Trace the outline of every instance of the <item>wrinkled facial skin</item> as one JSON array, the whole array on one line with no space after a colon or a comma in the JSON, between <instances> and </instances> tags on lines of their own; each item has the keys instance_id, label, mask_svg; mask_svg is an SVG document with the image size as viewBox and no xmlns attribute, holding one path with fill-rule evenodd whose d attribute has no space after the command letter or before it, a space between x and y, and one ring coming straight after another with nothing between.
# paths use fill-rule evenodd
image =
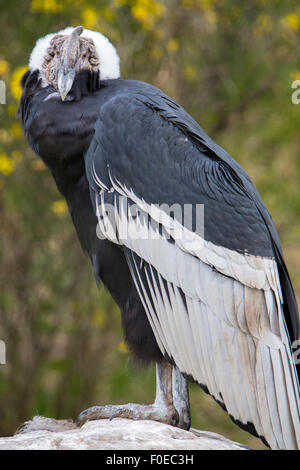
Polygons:
<instances>
[{"instance_id":1,"label":"wrinkled facial skin","mask_svg":"<svg viewBox=\"0 0 300 470\"><path fill-rule=\"evenodd\" d=\"M71 49L68 50L68 43L69 35L55 35L51 41L43 62L42 68L44 72L47 83L53 86L58 92L58 77L59 71L67 68L74 70L75 74L81 70L85 69L95 73L99 68L99 59L93 40L85 37L79 37L78 39Z\"/></svg>"}]
</instances>

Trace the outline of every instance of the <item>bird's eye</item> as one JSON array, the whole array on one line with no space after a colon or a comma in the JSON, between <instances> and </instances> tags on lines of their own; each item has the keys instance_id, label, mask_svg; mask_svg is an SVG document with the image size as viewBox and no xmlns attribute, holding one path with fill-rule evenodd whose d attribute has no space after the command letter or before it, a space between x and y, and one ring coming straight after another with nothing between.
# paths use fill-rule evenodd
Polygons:
<instances>
[{"instance_id":1,"label":"bird's eye","mask_svg":"<svg viewBox=\"0 0 300 470\"><path fill-rule=\"evenodd\" d=\"M86 59L87 57L86 53L85 55L84 53L82 56L83 59Z\"/></svg>"},{"instance_id":2,"label":"bird's eye","mask_svg":"<svg viewBox=\"0 0 300 470\"><path fill-rule=\"evenodd\" d=\"M60 54L60 53L57 49L56 54L58 57Z\"/></svg>"}]
</instances>

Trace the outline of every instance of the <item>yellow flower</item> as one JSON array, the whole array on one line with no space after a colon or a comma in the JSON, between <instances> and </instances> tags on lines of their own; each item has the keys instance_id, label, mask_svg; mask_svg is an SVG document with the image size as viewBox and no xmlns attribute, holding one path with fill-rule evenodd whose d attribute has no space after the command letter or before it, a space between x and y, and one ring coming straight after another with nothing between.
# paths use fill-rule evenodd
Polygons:
<instances>
[{"instance_id":1,"label":"yellow flower","mask_svg":"<svg viewBox=\"0 0 300 470\"><path fill-rule=\"evenodd\" d=\"M128 347L124 341L123 339L119 344L118 349L118 351L122 354L128 354L129 352L129 351Z\"/></svg>"},{"instance_id":2,"label":"yellow flower","mask_svg":"<svg viewBox=\"0 0 300 470\"><path fill-rule=\"evenodd\" d=\"M96 328L102 328L105 324L107 319L106 314L100 311L97 311L92 317L91 321L93 326Z\"/></svg>"},{"instance_id":3,"label":"yellow flower","mask_svg":"<svg viewBox=\"0 0 300 470\"><path fill-rule=\"evenodd\" d=\"M178 51L179 47L179 42L178 40L173 38L174 39L170 39L167 44L167 50L172 53L174 53Z\"/></svg>"},{"instance_id":4,"label":"yellow flower","mask_svg":"<svg viewBox=\"0 0 300 470\"><path fill-rule=\"evenodd\" d=\"M20 85L20 81L23 75L27 70L28 66L20 66L13 72L10 83L11 92L13 96L16 100L20 99L22 93L22 89Z\"/></svg>"},{"instance_id":5,"label":"yellow flower","mask_svg":"<svg viewBox=\"0 0 300 470\"><path fill-rule=\"evenodd\" d=\"M299 18L297 14L293 13L292 13L283 18L283 20L284 24L291 30L294 32L296 32L299 30L300 24Z\"/></svg>"},{"instance_id":6,"label":"yellow flower","mask_svg":"<svg viewBox=\"0 0 300 470\"><path fill-rule=\"evenodd\" d=\"M197 77L197 72L196 68L192 65L187 65L184 67L183 74L186 80L190 81L194 81Z\"/></svg>"},{"instance_id":7,"label":"yellow flower","mask_svg":"<svg viewBox=\"0 0 300 470\"><path fill-rule=\"evenodd\" d=\"M65 200L61 199L53 203L51 206L52 211L59 217L63 218L66 215L67 211L67 205Z\"/></svg>"},{"instance_id":8,"label":"yellow flower","mask_svg":"<svg viewBox=\"0 0 300 470\"><path fill-rule=\"evenodd\" d=\"M0 154L0 173L5 174L3 175L8 175L14 171L15 167L15 162L5 154L3 153L4 154Z\"/></svg>"},{"instance_id":9,"label":"yellow flower","mask_svg":"<svg viewBox=\"0 0 300 470\"><path fill-rule=\"evenodd\" d=\"M7 61L3 59L0 59L0 76L6 75L8 73L9 69L9 65Z\"/></svg>"},{"instance_id":10,"label":"yellow flower","mask_svg":"<svg viewBox=\"0 0 300 470\"><path fill-rule=\"evenodd\" d=\"M145 29L149 30L153 29L155 23L158 18L160 18L165 10L165 6L157 0L133 0L133 4L131 8L132 15L140 22Z\"/></svg>"},{"instance_id":11,"label":"yellow flower","mask_svg":"<svg viewBox=\"0 0 300 470\"><path fill-rule=\"evenodd\" d=\"M97 12L92 8L85 8L82 12L81 16L82 20L82 24L85 28L90 29L91 29L97 25L99 16Z\"/></svg>"},{"instance_id":12,"label":"yellow flower","mask_svg":"<svg viewBox=\"0 0 300 470\"><path fill-rule=\"evenodd\" d=\"M300 70L292 70L290 73L290 77L291 81L300 80Z\"/></svg>"},{"instance_id":13,"label":"yellow flower","mask_svg":"<svg viewBox=\"0 0 300 470\"><path fill-rule=\"evenodd\" d=\"M262 14L257 17L256 22L254 26L254 35L256 38L260 38L271 32L273 28L273 24L272 20L270 16L265 14Z\"/></svg>"},{"instance_id":14,"label":"yellow flower","mask_svg":"<svg viewBox=\"0 0 300 470\"><path fill-rule=\"evenodd\" d=\"M14 122L11 126L11 132L14 138L18 138L18 137L22 136L22 130L21 126L19 122Z\"/></svg>"},{"instance_id":15,"label":"yellow flower","mask_svg":"<svg viewBox=\"0 0 300 470\"><path fill-rule=\"evenodd\" d=\"M56 0L32 0L31 7L32 11L42 11L48 13L57 13L63 9L63 3Z\"/></svg>"}]
</instances>

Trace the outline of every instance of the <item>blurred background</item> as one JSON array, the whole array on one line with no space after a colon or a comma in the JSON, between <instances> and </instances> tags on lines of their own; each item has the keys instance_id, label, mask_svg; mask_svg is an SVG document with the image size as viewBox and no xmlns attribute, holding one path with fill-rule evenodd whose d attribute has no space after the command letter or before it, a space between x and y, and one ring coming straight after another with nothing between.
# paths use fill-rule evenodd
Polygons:
<instances>
[{"instance_id":1,"label":"blurred background","mask_svg":"<svg viewBox=\"0 0 300 470\"><path fill-rule=\"evenodd\" d=\"M0 339L5 341L7 349L7 365L0 365L0 436L12 434L22 422L37 414L58 418L75 418L78 413L89 406L97 404L136 402L148 403L153 400L155 391L154 368L142 370L133 363L123 340L118 309L103 288L97 289L89 262L82 252L66 207L47 168L31 151L15 116L21 92L19 82L27 67L30 52L39 37L71 25L97 30L108 36L118 49L123 77L147 81L161 88L187 109L212 138L241 163L255 183L274 219L280 235L288 267L297 295L300 300L300 106L291 103L292 82L300 78L300 4L295 0L254 0L247 2L224 0L63 0L0 0L0 79L6 83L6 104L0 104L0 229L1 233L0 308ZM240 430L215 403L196 386L191 384L192 427L214 431L258 449L264 447L259 440Z\"/></svg>"}]
</instances>

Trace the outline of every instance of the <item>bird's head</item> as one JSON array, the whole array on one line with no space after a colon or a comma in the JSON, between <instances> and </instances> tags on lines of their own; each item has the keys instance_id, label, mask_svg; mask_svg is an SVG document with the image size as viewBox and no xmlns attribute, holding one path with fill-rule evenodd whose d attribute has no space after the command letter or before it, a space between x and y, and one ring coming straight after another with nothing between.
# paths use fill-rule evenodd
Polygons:
<instances>
[{"instance_id":1,"label":"bird's head","mask_svg":"<svg viewBox=\"0 0 300 470\"><path fill-rule=\"evenodd\" d=\"M60 94L62 100L64 100L71 89L76 76L81 71L85 70L94 73L99 73L99 80L119 78L120 74L119 65L119 58L115 48L106 37L97 32L87 30L81 26L74 28L67 28L54 34L50 34L38 40L31 54L29 67L32 71L38 69L42 80L42 86L53 86Z\"/></svg>"}]
</instances>

